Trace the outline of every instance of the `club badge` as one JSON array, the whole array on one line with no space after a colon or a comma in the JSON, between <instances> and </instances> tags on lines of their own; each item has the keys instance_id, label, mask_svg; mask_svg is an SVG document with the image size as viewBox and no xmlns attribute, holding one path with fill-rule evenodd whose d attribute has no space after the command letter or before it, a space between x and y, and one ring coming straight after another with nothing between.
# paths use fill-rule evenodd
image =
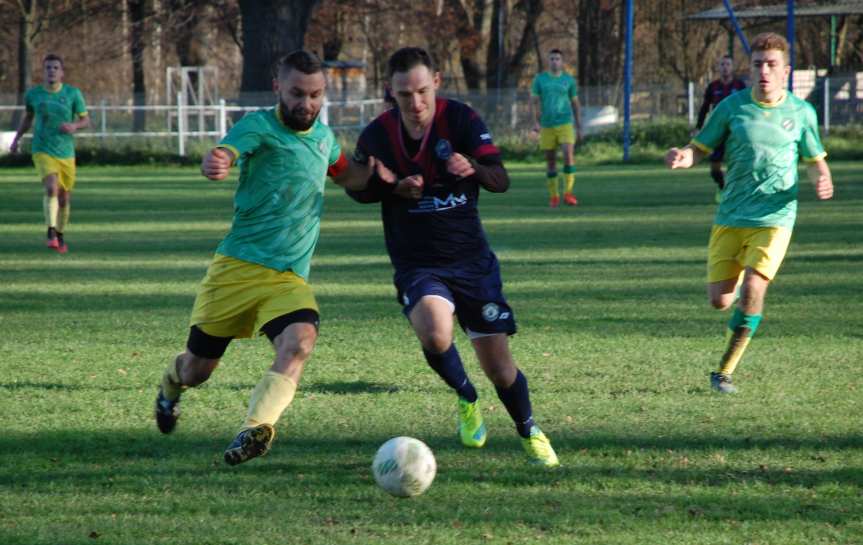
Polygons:
<instances>
[{"instance_id":1,"label":"club badge","mask_svg":"<svg viewBox=\"0 0 863 545\"><path fill-rule=\"evenodd\" d=\"M437 143L435 147L435 153L438 158L443 161L447 161L453 155L453 151L451 143L445 139L440 139Z\"/></svg>"}]
</instances>

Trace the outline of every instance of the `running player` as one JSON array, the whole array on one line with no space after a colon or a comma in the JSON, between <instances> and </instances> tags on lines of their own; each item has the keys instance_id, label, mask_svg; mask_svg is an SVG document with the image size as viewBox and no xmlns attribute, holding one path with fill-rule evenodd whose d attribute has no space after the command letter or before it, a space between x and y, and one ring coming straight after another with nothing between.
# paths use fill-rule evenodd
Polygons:
<instances>
[{"instance_id":1,"label":"running player","mask_svg":"<svg viewBox=\"0 0 863 545\"><path fill-rule=\"evenodd\" d=\"M225 451L224 460L232 466L268 452L275 435L274 425L292 400L317 337L319 311L312 289L307 283L311 258L319 236L325 178L330 175L337 184L356 189L364 188L376 163L372 157L366 166L348 164L332 131L317 118L325 97L325 80L320 59L305 51L296 51L280 60L273 84L279 100L275 108L245 115L203 160L202 173L211 180L224 180L233 164L240 165L240 179L235 198L235 212L231 229L216 250L216 254L200 286L192 313L186 350L172 361L165 370L156 401L155 415L159 431L170 434L178 421L180 397L184 390L207 381L232 339L266 334L276 350L275 361L252 392L247 415L238 435ZM383 170L376 180L386 177Z\"/></svg>"},{"instance_id":2,"label":"running player","mask_svg":"<svg viewBox=\"0 0 863 545\"><path fill-rule=\"evenodd\" d=\"M78 130L89 126L89 118L82 93L78 88L63 83L64 67L62 59L53 53L43 59L43 84L28 90L25 96L25 113L10 147L12 154L18 151L21 136L35 123L34 134L31 147L33 161L44 188L43 208L47 231L46 245L62 254L68 253L68 247L63 237L70 219L71 195L76 179L75 151L73 134Z\"/></svg>"},{"instance_id":3,"label":"running player","mask_svg":"<svg viewBox=\"0 0 863 545\"><path fill-rule=\"evenodd\" d=\"M564 203L573 207L579 203L573 193L575 179L575 171L573 155L575 142L583 139L580 105L576 80L564 70L563 53L558 49L552 49L549 54L549 71L538 74L532 82L531 91L536 119L534 130L540 133L540 148L545 152L547 164L547 183L550 197L549 204L553 209L559 206L560 198L556 158L558 146L562 151L564 160ZM573 118L577 132L573 133Z\"/></svg>"},{"instance_id":4,"label":"running player","mask_svg":"<svg viewBox=\"0 0 863 545\"><path fill-rule=\"evenodd\" d=\"M728 154L728 170L725 187L712 230L708 250L708 292L712 307L722 310L730 308L737 298L737 286L740 281L739 300L728 324L728 342L718 370L710 374L711 387L722 393L736 393L731 377L753 335L761 323L767 287L778 271L787 250L796 216L798 184L798 162L800 157L809 164L807 172L819 200L831 199L833 192L833 184L818 131L816 114L812 106L786 91L789 73L788 42L776 33L762 33L752 41L751 72L752 89L734 94L721 102L710 116L703 130L684 149L671 148L664 159L668 168L689 168L724 143Z\"/></svg>"},{"instance_id":5,"label":"running player","mask_svg":"<svg viewBox=\"0 0 863 545\"><path fill-rule=\"evenodd\" d=\"M348 193L361 203L381 202L386 245L395 271L394 281L399 301L420 342L426 361L458 395L459 435L463 446L479 448L486 444L487 434L480 411L477 392L467 375L453 340L454 315L470 339L482 368L512 418L530 462L552 468L560 463L547 437L534 422L527 381L514 362L507 339L517 331L514 315L504 296L497 258L488 245L477 210L480 187L492 192L506 192L510 181L491 136L480 116L465 104L435 96L441 81L426 50L410 46L393 53L388 64L388 79L397 107L381 115L361 133L354 158L359 163L374 155L399 179L394 185L372 177L366 190Z\"/></svg>"}]
</instances>

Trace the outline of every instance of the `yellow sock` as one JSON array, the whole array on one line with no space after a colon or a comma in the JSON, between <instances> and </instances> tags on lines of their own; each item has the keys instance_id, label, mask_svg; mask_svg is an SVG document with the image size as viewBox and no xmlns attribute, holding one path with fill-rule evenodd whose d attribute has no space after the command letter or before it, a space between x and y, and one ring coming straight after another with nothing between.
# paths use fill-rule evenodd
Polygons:
<instances>
[{"instance_id":1,"label":"yellow sock","mask_svg":"<svg viewBox=\"0 0 863 545\"><path fill-rule=\"evenodd\" d=\"M741 359L751 339L749 335L749 331L741 327L737 331L733 332L729 330L727 336L728 344L727 349L720 362L720 373L731 376Z\"/></svg>"},{"instance_id":2,"label":"yellow sock","mask_svg":"<svg viewBox=\"0 0 863 545\"><path fill-rule=\"evenodd\" d=\"M559 197L558 181L556 177L554 178L548 178L547 181L548 190L551 197Z\"/></svg>"},{"instance_id":3,"label":"yellow sock","mask_svg":"<svg viewBox=\"0 0 863 545\"><path fill-rule=\"evenodd\" d=\"M264 423L274 425L285 409L289 406L293 399L298 385L290 378L280 373L269 370L258 383L251 395L248 413L241 429L247 429Z\"/></svg>"},{"instance_id":4,"label":"yellow sock","mask_svg":"<svg viewBox=\"0 0 863 545\"><path fill-rule=\"evenodd\" d=\"M57 196L50 197L46 195L43 198L43 210L47 227L54 228L56 229L57 225L58 212L59 208L59 201Z\"/></svg>"},{"instance_id":5,"label":"yellow sock","mask_svg":"<svg viewBox=\"0 0 863 545\"><path fill-rule=\"evenodd\" d=\"M565 179L565 183L566 193L572 193L575 181L575 173L564 173Z\"/></svg>"},{"instance_id":6,"label":"yellow sock","mask_svg":"<svg viewBox=\"0 0 863 545\"><path fill-rule=\"evenodd\" d=\"M70 214L70 203L67 201L66 205L59 208L56 230L61 233L64 233L66 228L69 224Z\"/></svg>"},{"instance_id":7,"label":"yellow sock","mask_svg":"<svg viewBox=\"0 0 863 545\"><path fill-rule=\"evenodd\" d=\"M173 401L179 398L183 391L189 387L183 385L179 376L178 367L180 363L182 355L180 354L175 357L165 370L163 375L161 384L162 392L165 398Z\"/></svg>"}]
</instances>

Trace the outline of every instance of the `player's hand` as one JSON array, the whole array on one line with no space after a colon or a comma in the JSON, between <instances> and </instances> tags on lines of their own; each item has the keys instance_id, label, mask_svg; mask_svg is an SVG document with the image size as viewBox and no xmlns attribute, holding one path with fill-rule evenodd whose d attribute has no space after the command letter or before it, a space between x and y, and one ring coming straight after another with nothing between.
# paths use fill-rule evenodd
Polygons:
<instances>
[{"instance_id":1,"label":"player's hand","mask_svg":"<svg viewBox=\"0 0 863 545\"><path fill-rule=\"evenodd\" d=\"M412 175L397 181L393 194L403 198L416 200L421 198L424 182L422 175Z\"/></svg>"},{"instance_id":2,"label":"player's hand","mask_svg":"<svg viewBox=\"0 0 863 545\"><path fill-rule=\"evenodd\" d=\"M459 153L454 153L446 162L447 172L456 176L459 178L464 178L473 175L476 171L469 160L463 155Z\"/></svg>"},{"instance_id":3,"label":"player's hand","mask_svg":"<svg viewBox=\"0 0 863 545\"><path fill-rule=\"evenodd\" d=\"M393 184L397 182L397 176L381 161L373 156L369 156L369 160L367 166L367 178L370 178L374 173L383 181L389 184Z\"/></svg>"},{"instance_id":4,"label":"player's hand","mask_svg":"<svg viewBox=\"0 0 863 545\"><path fill-rule=\"evenodd\" d=\"M68 134L72 134L76 132L77 128L76 124L70 123L64 123L60 125L59 129L61 133Z\"/></svg>"},{"instance_id":5,"label":"player's hand","mask_svg":"<svg viewBox=\"0 0 863 545\"><path fill-rule=\"evenodd\" d=\"M827 175L824 174L820 175L815 183L815 190L818 200L827 200L832 198L834 190L831 178Z\"/></svg>"},{"instance_id":6,"label":"player's hand","mask_svg":"<svg viewBox=\"0 0 863 545\"><path fill-rule=\"evenodd\" d=\"M214 148L206 155L202 162L201 171L204 176L211 180L222 180L227 177L233 160L232 154L223 148Z\"/></svg>"},{"instance_id":7,"label":"player's hand","mask_svg":"<svg viewBox=\"0 0 863 545\"><path fill-rule=\"evenodd\" d=\"M672 148L666 153L665 160L666 166L671 169L682 168L688 168L692 166L693 160L692 150L689 148L678 149L680 148Z\"/></svg>"},{"instance_id":8,"label":"player's hand","mask_svg":"<svg viewBox=\"0 0 863 545\"><path fill-rule=\"evenodd\" d=\"M580 143L584 141L584 134L582 129L578 129L576 133L576 143Z\"/></svg>"}]
</instances>

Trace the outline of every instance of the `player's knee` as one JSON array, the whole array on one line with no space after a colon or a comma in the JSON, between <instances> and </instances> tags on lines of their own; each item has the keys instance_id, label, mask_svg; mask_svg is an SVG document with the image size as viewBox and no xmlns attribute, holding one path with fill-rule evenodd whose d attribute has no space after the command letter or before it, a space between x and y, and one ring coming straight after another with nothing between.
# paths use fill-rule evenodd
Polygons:
<instances>
[{"instance_id":1,"label":"player's knee","mask_svg":"<svg viewBox=\"0 0 863 545\"><path fill-rule=\"evenodd\" d=\"M449 349L449 348L452 343L452 336L447 332L439 330L428 330L417 334L424 349L430 352L437 353L442 353Z\"/></svg>"},{"instance_id":2,"label":"player's knee","mask_svg":"<svg viewBox=\"0 0 863 545\"><path fill-rule=\"evenodd\" d=\"M282 361L299 361L304 362L309 359L313 351L316 341L317 333L314 327L309 324L303 324L308 327L295 327L289 332L278 336L274 341L278 359Z\"/></svg>"},{"instance_id":3,"label":"player's knee","mask_svg":"<svg viewBox=\"0 0 863 545\"><path fill-rule=\"evenodd\" d=\"M735 294L711 294L710 299L710 303L712 307L718 310L726 310L732 306L734 302L735 298Z\"/></svg>"}]
</instances>

